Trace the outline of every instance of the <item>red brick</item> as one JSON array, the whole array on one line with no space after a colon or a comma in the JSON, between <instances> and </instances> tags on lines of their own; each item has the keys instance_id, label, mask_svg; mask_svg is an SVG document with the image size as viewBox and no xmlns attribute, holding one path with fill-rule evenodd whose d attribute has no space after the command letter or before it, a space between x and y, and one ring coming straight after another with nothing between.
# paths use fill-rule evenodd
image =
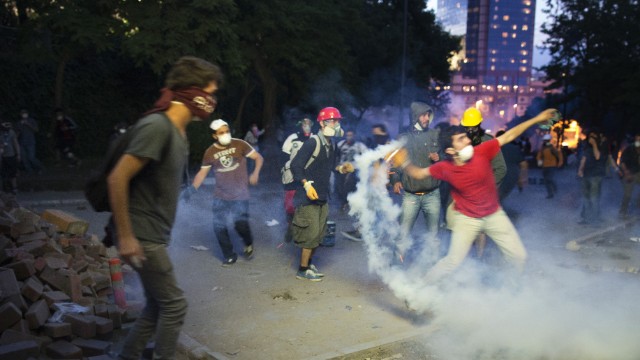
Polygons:
<instances>
[{"instance_id":1,"label":"red brick","mask_svg":"<svg viewBox=\"0 0 640 360\"><path fill-rule=\"evenodd\" d=\"M15 245L13 241L5 236L5 235L0 234L0 263L4 263L9 257L5 250L15 248Z\"/></svg>"},{"instance_id":2,"label":"red brick","mask_svg":"<svg viewBox=\"0 0 640 360\"><path fill-rule=\"evenodd\" d=\"M107 353L110 347L110 343L109 342L93 339L87 339L77 338L72 341L72 343L82 349L82 355L85 357L104 355Z\"/></svg>"},{"instance_id":3,"label":"red brick","mask_svg":"<svg viewBox=\"0 0 640 360\"><path fill-rule=\"evenodd\" d=\"M44 325L44 331L46 335L52 338L56 339L61 337L70 336L72 333L71 323L48 323Z\"/></svg>"},{"instance_id":4,"label":"red brick","mask_svg":"<svg viewBox=\"0 0 640 360\"><path fill-rule=\"evenodd\" d=\"M30 331L28 321L24 320L26 319L21 319L15 324L11 327L11 329L25 334L30 334Z\"/></svg>"},{"instance_id":5,"label":"red brick","mask_svg":"<svg viewBox=\"0 0 640 360\"><path fill-rule=\"evenodd\" d=\"M59 340L46 347L46 355L53 358L58 359L81 359L83 354L80 348L67 341L63 340Z\"/></svg>"},{"instance_id":6,"label":"red brick","mask_svg":"<svg viewBox=\"0 0 640 360\"><path fill-rule=\"evenodd\" d=\"M37 277L31 277L26 280L21 290L22 295L27 299L33 302L37 301L42 295L43 291L43 285Z\"/></svg>"},{"instance_id":7,"label":"red brick","mask_svg":"<svg viewBox=\"0 0 640 360\"><path fill-rule=\"evenodd\" d=\"M65 315L63 320L70 323L72 330L72 334L85 338L90 338L95 337L96 333L96 323L94 319L85 315L69 314Z\"/></svg>"},{"instance_id":8,"label":"red brick","mask_svg":"<svg viewBox=\"0 0 640 360\"><path fill-rule=\"evenodd\" d=\"M50 313L49 308L46 301L44 299L38 301L31 305L31 306L25 315L25 319L29 322L30 329L36 329L44 325L51 314Z\"/></svg>"},{"instance_id":9,"label":"red brick","mask_svg":"<svg viewBox=\"0 0 640 360\"><path fill-rule=\"evenodd\" d=\"M108 311L109 319L111 319L113 323L114 329L118 329L122 327L122 317L124 310L120 309L117 305L108 305Z\"/></svg>"},{"instance_id":10,"label":"red brick","mask_svg":"<svg viewBox=\"0 0 640 360\"><path fill-rule=\"evenodd\" d=\"M45 255L47 249L49 249L46 242L44 241L38 240L28 243L27 243L17 248L16 250L21 251L25 251L23 252L29 253L36 257Z\"/></svg>"},{"instance_id":11,"label":"red brick","mask_svg":"<svg viewBox=\"0 0 640 360\"><path fill-rule=\"evenodd\" d=\"M8 302L1 306L0 307L0 332L4 331L12 326L22 319L22 313L18 307L14 303Z\"/></svg>"},{"instance_id":12,"label":"red brick","mask_svg":"<svg viewBox=\"0 0 640 360\"><path fill-rule=\"evenodd\" d=\"M69 302L71 299L68 295L61 291L52 291L48 292L43 292L43 298L47 303L50 308L51 308L54 303L67 302Z\"/></svg>"},{"instance_id":13,"label":"red brick","mask_svg":"<svg viewBox=\"0 0 640 360\"><path fill-rule=\"evenodd\" d=\"M38 231L40 232L35 232L27 234L23 234L18 237L16 241L18 244L22 245L22 244L37 240L48 241L49 239L48 235L44 232L42 231Z\"/></svg>"},{"instance_id":14,"label":"red brick","mask_svg":"<svg viewBox=\"0 0 640 360\"><path fill-rule=\"evenodd\" d=\"M9 268L14 270L15 275L18 280L23 280L30 277L35 274L34 260L30 259L25 259L20 261L14 262L4 266L5 268Z\"/></svg>"},{"instance_id":15,"label":"red brick","mask_svg":"<svg viewBox=\"0 0 640 360\"><path fill-rule=\"evenodd\" d=\"M87 316L87 317L95 321L96 325L96 334L101 335L107 334L113 331L114 326L112 320L103 317L92 315Z\"/></svg>"},{"instance_id":16,"label":"red brick","mask_svg":"<svg viewBox=\"0 0 640 360\"><path fill-rule=\"evenodd\" d=\"M12 360L19 359L38 358L40 350L37 342L33 340L27 340L5 345L0 345L0 360Z\"/></svg>"},{"instance_id":17,"label":"red brick","mask_svg":"<svg viewBox=\"0 0 640 360\"><path fill-rule=\"evenodd\" d=\"M69 261L66 260L58 257L47 256L48 254L44 256L45 261L47 266L53 269L57 269L68 268L69 266Z\"/></svg>"}]
</instances>

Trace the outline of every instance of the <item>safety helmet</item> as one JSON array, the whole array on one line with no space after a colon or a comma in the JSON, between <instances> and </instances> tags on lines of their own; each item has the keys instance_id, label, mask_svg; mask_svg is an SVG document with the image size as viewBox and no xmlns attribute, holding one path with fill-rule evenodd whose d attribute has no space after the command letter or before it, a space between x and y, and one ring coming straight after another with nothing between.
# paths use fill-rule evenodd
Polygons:
<instances>
[{"instance_id":1,"label":"safety helmet","mask_svg":"<svg viewBox=\"0 0 640 360\"><path fill-rule=\"evenodd\" d=\"M461 123L462 126L469 127L478 126L482 121L483 120L481 112L476 108L472 107L465 110Z\"/></svg>"},{"instance_id":2,"label":"safety helmet","mask_svg":"<svg viewBox=\"0 0 640 360\"><path fill-rule=\"evenodd\" d=\"M342 118L340 113L338 109L334 107L324 107L319 113L317 119L318 123L326 120L338 119Z\"/></svg>"}]
</instances>

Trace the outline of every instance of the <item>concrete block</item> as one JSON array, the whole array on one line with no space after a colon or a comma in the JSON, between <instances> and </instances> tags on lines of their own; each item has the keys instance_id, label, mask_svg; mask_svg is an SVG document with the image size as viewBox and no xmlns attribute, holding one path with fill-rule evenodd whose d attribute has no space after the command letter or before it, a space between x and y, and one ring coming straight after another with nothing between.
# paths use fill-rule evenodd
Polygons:
<instances>
[{"instance_id":1,"label":"concrete block","mask_svg":"<svg viewBox=\"0 0 640 360\"><path fill-rule=\"evenodd\" d=\"M72 329L70 323L46 323L43 328L46 335L50 337L55 339L72 335Z\"/></svg>"},{"instance_id":2,"label":"concrete block","mask_svg":"<svg viewBox=\"0 0 640 360\"><path fill-rule=\"evenodd\" d=\"M81 349L75 345L67 341L63 340L59 340L54 342L46 347L46 355L52 358L59 359L81 359L83 355Z\"/></svg>"},{"instance_id":3,"label":"concrete block","mask_svg":"<svg viewBox=\"0 0 640 360\"><path fill-rule=\"evenodd\" d=\"M37 277L31 277L26 280L21 289L21 294L27 299L32 302L36 301L42 296L43 290L43 285Z\"/></svg>"},{"instance_id":4,"label":"concrete block","mask_svg":"<svg viewBox=\"0 0 640 360\"><path fill-rule=\"evenodd\" d=\"M61 210L55 209L47 209L41 215L42 219L57 226L60 231L65 233L77 235L84 235L88 229L89 225L87 221L82 220L75 216L67 212Z\"/></svg>"},{"instance_id":5,"label":"concrete block","mask_svg":"<svg viewBox=\"0 0 640 360\"><path fill-rule=\"evenodd\" d=\"M8 302L0 306L0 332L4 331L8 329L18 322L18 321L22 319L22 313L20 309L16 305L11 302Z\"/></svg>"},{"instance_id":6,"label":"concrete block","mask_svg":"<svg viewBox=\"0 0 640 360\"><path fill-rule=\"evenodd\" d=\"M72 334L84 338L91 338L95 337L96 333L96 323L94 319L87 316L87 315L69 314L65 315L63 320L71 324Z\"/></svg>"},{"instance_id":7,"label":"concrete block","mask_svg":"<svg viewBox=\"0 0 640 360\"><path fill-rule=\"evenodd\" d=\"M109 342L93 339L88 339L76 338L71 342L76 346L82 349L82 355L85 357L104 355L109 351L110 346Z\"/></svg>"},{"instance_id":8,"label":"concrete block","mask_svg":"<svg viewBox=\"0 0 640 360\"><path fill-rule=\"evenodd\" d=\"M20 294L20 288L14 272L12 269L4 268L0 267L0 294L2 294L2 297L7 297L13 295Z\"/></svg>"},{"instance_id":9,"label":"concrete block","mask_svg":"<svg viewBox=\"0 0 640 360\"><path fill-rule=\"evenodd\" d=\"M42 296L43 298L47 303L50 308L51 308L54 303L67 302L71 301L71 299L68 295L61 291L50 291L48 292L43 292Z\"/></svg>"},{"instance_id":10,"label":"concrete block","mask_svg":"<svg viewBox=\"0 0 640 360\"><path fill-rule=\"evenodd\" d=\"M37 342L33 340L29 340L27 341L22 341L10 344L0 345L0 360L12 360L21 359L38 358L40 350Z\"/></svg>"},{"instance_id":11,"label":"concrete block","mask_svg":"<svg viewBox=\"0 0 640 360\"><path fill-rule=\"evenodd\" d=\"M36 329L40 327L46 323L46 320L51 316L50 311L46 301L43 299L38 301L31 305L31 306L25 315L25 319L29 322L30 329Z\"/></svg>"}]
</instances>

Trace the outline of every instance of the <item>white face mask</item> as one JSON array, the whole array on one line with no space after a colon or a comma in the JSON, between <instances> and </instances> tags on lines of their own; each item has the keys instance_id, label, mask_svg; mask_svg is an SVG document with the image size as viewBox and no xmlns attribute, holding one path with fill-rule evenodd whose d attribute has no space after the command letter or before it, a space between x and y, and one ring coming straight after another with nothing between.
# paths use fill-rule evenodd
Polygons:
<instances>
[{"instance_id":1,"label":"white face mask","mask_svg":"<svg viewBox=\"0 0 640 360\"><path fill-rule=\"evenodd\" d=\"M330 137L334 136L341 137L344 135L344 131L341 128L339 123L334 126L335 127L325 126L323 129L323 135Z\"/></svg>"},{"instance_id":2,"label":"white face mask","mask_svg":"<svg viewBox=\"0 0 640 360\"><path fill-rule=\"evenodd\" d=\"M311 132L311 126L305 125L303 125L302 128L303 132L308 134L309 133Z\"/></svg>"},{"instance_id":3,"label":"white face mask","mask_svg":"<svg viewBox=\"0 0 640 360\"><path fill-rule=\"evenodd\" d=\"M218 136L218 141L221 145L225 146L230 144L232 138L230 133L225 133L225 134Z\"/></svg>"},{"instance_id":4,"label":"white face mask","mask_svg":"<svg viewBox=\"0 0 640 360\"><path fill-rule=\"evenodd\" d=\"M472 157L474 153L474 149L472 145L467 145L461 150L457 152L458 157L461 161L465 162L469 161Z\"/></svg>"},{"instance_id":5,"label":"white face mask","mask_svg":"<svg viewBox=\"0 0 640 360\"><path fill-rule=\"evenodd\" d=\"M635 147L640 147L640 141L635 141L634 144Z\"/></svg>"}]
</instances>

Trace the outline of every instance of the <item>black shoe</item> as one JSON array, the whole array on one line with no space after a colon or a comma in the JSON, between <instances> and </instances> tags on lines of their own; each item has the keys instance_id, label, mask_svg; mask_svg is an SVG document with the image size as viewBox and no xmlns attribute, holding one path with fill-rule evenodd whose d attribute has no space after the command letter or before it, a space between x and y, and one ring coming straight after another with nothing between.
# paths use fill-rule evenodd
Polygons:
<instances>
[{"instance_id":1,"label":"black shoe","mask_svg":"<svg viewBox=\"0 0 640 360\"><path fill-rule=\"evenodd\" d=\"M234 264L237 260L237 256L235 253L232 257L226 258L224 260L222 264L223 267L228 267Z\"/></svg>"}]
</instances>

